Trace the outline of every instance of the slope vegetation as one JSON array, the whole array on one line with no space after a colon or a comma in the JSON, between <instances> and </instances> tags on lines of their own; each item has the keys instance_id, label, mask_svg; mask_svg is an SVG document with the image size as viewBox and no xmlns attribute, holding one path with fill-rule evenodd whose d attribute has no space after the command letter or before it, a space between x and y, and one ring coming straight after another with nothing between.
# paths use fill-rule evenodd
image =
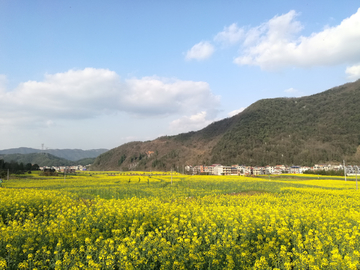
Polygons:
<instances>
[{"instance_id":1,"label":"slope vegetation","mask_svg":"<svg viewBox=\"0 0 360 270\"><path fill-rule=\"evenodd\" d=\"M27 164L27 163L36 164L40 166L64 166L81 165L85 165L83 166L93 163L95 160L95 158L89 158L83 159L76 161L69 160L52 155L48 153L31 153L27 154L5 154L0 155L0 159L2 159L6 162L16 162L20 164L20 163Z\"/></svg>"},{"instance_id":2,"label":"slope vegetation","mask_svg":"<svg viewBox=\"0 0 360 270\"><path fill-rule=\"evenodd\" d=\"M69 160L74 161L87 158L95 158L101 154L109 150L105 149L94 149L90 150L72 149L51 149L43 150L31 148L21 147L19 148L14 148L10 149L0 150L0 155L19 154L43 153L47 153L52 155L58 157Z\"/></svg>"}]
</instances>

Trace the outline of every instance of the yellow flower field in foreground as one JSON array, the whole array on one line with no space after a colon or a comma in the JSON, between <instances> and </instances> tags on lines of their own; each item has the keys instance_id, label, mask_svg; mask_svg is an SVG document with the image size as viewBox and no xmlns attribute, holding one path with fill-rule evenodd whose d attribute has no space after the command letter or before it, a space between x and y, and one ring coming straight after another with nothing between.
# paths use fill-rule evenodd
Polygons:
<instances>
[{"instance_id":1,"label":"yellow flower field in foreground","mask_svg":"<svg viewBox=\"0 0 360 270\"><path fill-rule=\"evenodd\" d=\"M329 180L277 180L231 176L194 176L174 175L171 180L171 175L141 176L119 175L114 174L74 175L66 179L59 177L52 179L37 178L5 181L4 188L0 188L0 269L292 269L359 269L360 247L360 196L353 181Z\"/></svg>"}]
</instances>

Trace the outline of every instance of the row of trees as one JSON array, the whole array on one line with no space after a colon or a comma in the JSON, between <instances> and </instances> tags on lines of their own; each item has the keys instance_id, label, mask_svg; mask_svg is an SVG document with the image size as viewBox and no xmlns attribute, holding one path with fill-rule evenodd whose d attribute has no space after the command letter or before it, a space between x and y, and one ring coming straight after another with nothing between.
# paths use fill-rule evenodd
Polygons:
<instances>
[{"instance_id":1,"label":"row of trees","mask_svg":"<svg viewBox=\"0 0 360 270\"><path fill-rule=\"evenodd\" d=\"M0 178L5 178L7 174L8 170L10 174L20 174L26 172L30 172L34 170L38 170L40 169L38 165L36 164L26 163L28 164L19 163L14 161L8 162L6 162L2 159L0 159Z\"/></svg>"}]
</instances>

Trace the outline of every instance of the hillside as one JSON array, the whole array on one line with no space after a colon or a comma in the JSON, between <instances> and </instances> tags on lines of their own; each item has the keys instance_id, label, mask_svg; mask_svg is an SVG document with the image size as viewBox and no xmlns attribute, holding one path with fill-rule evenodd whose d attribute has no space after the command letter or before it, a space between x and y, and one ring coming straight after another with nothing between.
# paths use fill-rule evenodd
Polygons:
<instances>
[{"instance_id":1,"label":"hillside","mask_svg":"<svg viewBox=\"0 0 360 270\"><path fill-rule=\"evenodd\" d=\"M350 162L360 162L360 80L313 95L299 98L280 98L259 100L237 115L214 123L199 131L158 138L152 141L127 143L111 150L99 156L92 165L93 169L134 170L168 170L189 164L194 165L220 163L226 165L236 164L259 165L269 165L284 164L311 165L318 163L340 162L344 159Z\"/></svg>"},{"instance_id":2,"label":"hillside","mask_svg":"<svg viewBox=\"0 0 360 270\"><path fill-rule=\"evenodd\" d=\"M16 154L0 155L0 159L2 159L6 162L9 162L14 161L20 164L21 163L25 164L29 163L33 164L37 164L40 166L66 166L75 165L73 161L71 161L57 157L47 153L31 153L29 154Z\"/></svg>"},{"instance_id":3,"label":"hillside","mask_svg":"<svg viewBox=\"0 0 360 270\"><path fill-rule=\"evenodd\" d=\"M90 150L72 149L51 149L43 150L31 148L21 147L19 148L14 148L10 149L0 150L0 155L17 154L21 154L42 153L47 153L57 157L73 161L77 161L82 159L91 158L95 158L101 154L109 150L105 149L94 149Z\"/></svg>"},{"instance_id":4,"label":"hillside","mask_svg":"<svg viewBox=\"0 0 360 270\"><path fill-rule=\"evenodd\" d=\"M0 155L0 159L2 159L6 162L11 162L13 161L19 163L28 164L26 163L36 164L40 166L64 166L81 165L85 166L90 164L94 162L96 158L87 158L76 161L71 161L66 159L60 158L50 154L46 153L32 153L28 154L16 154Z\"/></svg>"}]
</instances>

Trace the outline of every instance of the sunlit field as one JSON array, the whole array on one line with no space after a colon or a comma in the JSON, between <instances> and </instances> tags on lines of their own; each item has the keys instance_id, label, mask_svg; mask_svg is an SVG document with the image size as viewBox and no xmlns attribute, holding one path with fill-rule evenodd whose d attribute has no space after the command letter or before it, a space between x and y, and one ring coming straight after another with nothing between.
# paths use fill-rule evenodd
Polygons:
<instances>
[{"instance_id":1,"label":"sunlit field","mask_svg":"<svg viewBox=\"0 0 360 270\"><path fill-rule=\"evenodd\" d=\"M304 178L290 175L286 177L194 176L156 172L150 173L88 172L75 175L42 177L33 173L28 179L23 176L4 182L0 192L0 269L360 269L360 191L356 190L355 177L348 178L346 182L340 177L330 180L312 175Z\"/></svg>"}]
</instances>

